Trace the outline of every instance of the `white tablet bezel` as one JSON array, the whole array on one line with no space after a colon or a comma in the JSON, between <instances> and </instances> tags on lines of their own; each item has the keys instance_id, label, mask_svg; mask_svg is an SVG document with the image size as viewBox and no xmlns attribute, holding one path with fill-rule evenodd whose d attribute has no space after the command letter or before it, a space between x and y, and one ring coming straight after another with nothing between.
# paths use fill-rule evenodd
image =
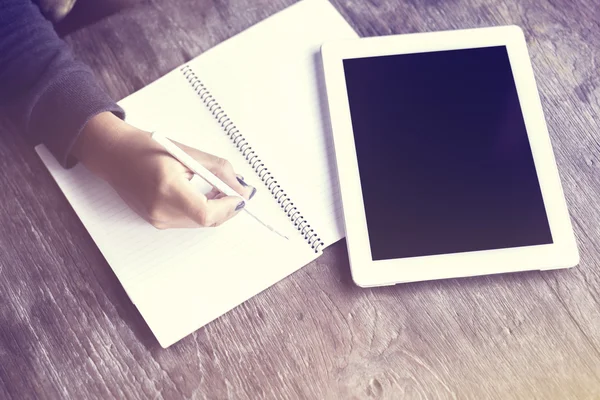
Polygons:
<instances>
[{"instance_id":1,"label":"white tablet bezel","mask_svg":"<svg viewBox=\"0 0 600 400\"><path fill-rule=\"evenodd\" d=\"M530 270L568 268L579 264L579 255L566 204L523 32L518 26L499 27L354 39L325 43L321 49L344 215L351 272L355 283L363 287L387 285L407 282ZM358 166L343 67L344 59L411 53L487 47L506 45L515 81L554 243L534 246L376 261L372 260Z\"/></svg>"}]
</instances>

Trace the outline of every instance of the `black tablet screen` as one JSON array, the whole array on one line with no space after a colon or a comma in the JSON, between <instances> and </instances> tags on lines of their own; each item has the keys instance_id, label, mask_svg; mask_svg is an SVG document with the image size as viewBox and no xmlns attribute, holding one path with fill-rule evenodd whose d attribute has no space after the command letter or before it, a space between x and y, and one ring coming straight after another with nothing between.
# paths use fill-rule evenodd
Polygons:
<instances>
[{"instance_id":1,"label":"black tablet screen","mask_svg":"<svg viewBox=\"0 0 600 400\"><path fill-rule=\"evenodd\" d=\"M372 256L376 260L506 248L553 243L506 47L505 46L352 59L343 60Z\"/></svg>"}]
</instances>

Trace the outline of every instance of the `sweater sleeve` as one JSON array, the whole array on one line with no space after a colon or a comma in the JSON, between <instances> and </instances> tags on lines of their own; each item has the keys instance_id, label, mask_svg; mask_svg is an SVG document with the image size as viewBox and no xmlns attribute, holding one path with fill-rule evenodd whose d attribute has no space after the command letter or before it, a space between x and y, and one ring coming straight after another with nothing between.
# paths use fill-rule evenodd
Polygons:
<instances>
[{"instance_id":1,"label":"sweater sleeve","mask_svg":"<svg viewBox=\"0 0 600 400\"><path fill-rule=\"evenodd\" d=\"M107 94L96 80L90 68L81 62L75 60L67 44L58 37L51 23L44 18L39 9L31 0L0 0L0 106L8 110L22 132L30 136L37 142L43 143L63 166L68 167L72 162L69 156L72 147L86 123L95 115L101 112L110 111L123 119L125 113Z\"/></svg>"}]
</instances>

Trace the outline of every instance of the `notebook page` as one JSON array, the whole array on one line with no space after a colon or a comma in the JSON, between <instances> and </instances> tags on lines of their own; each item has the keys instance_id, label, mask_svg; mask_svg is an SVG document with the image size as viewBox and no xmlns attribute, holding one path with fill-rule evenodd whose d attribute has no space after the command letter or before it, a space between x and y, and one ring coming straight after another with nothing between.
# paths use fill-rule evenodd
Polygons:
<instances>
[{"instance_id":1,"label":"notebook page","mask_svg":"<svg viewBox=\"0 0 600 400\"><path fill-rule=\"evenodd\" d=\"M62 169L44 146L37 146L36 150L136 306L161 344L166 347L194 331L313 260L316 256L300 235L289 228L290 224L269 194L254 181L251 170L234 157L241 157L219 130L211 116L188 85L180 72L176 70L122 101L129 122L148 130L159 130L172 138L231 160L237 170L260 190L249 204L273 225L286 231L291 240L287 241L272 233L243 212L231 221L217 228L160 231L148 224L131 211L110 186L94 176L80 164L69 170Z\"/></svg>"},{"instance_id":2,"label":"notebook page","mask_svg":"<svg viewBox=\"0 0 600 400\"><path fill-rule=\"evenodd\" d=\"M353 38L358 36L332 5L327 0L303 0L278 14L210 50L189 64L266 164L276 172L275 176L327 246L343 237L343 222L332 140L330 132L320 57L320 47L324 41L343 38Z\"/></svg>"}]
</instances>

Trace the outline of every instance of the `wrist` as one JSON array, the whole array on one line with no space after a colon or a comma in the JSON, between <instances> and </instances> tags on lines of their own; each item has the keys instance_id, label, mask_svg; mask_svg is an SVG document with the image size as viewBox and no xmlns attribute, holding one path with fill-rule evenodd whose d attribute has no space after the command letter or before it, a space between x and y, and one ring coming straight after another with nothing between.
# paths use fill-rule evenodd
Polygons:
<instances>
[{"instance_id":1,"label":"wrist","mask_svg":"<svg viewBox=\"0 0 600 400\"><path fill-rule=\"evenodd\" d=\"M84 165L94 173L109 182L112 170L116 163L118 144L127 133L135 129L125 122L110 112L104 112L94 116L87 122L71 150L71 155Z\"/></svg>"}]
</instances>

